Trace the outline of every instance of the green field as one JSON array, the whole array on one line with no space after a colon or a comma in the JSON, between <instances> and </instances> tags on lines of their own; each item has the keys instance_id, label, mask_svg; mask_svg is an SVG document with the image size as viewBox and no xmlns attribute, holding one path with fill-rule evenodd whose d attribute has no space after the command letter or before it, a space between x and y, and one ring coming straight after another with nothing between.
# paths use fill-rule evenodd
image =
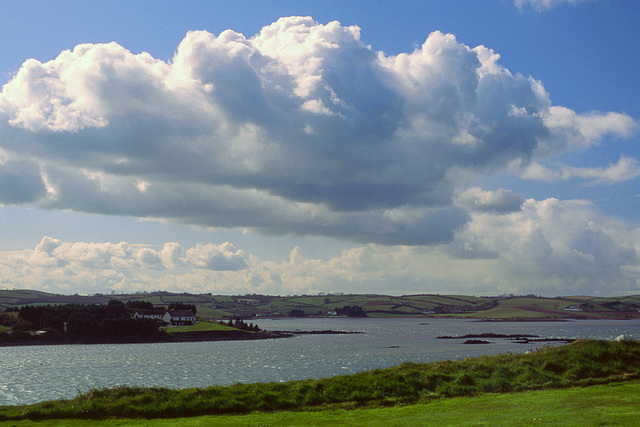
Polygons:
<instances>
[{"instance_id":1,"label":"green field","mask_svg":"<svg viewBox=\"0 0 640 427\"><path fill-rule=\"evenodd\" d=\"M169 427L214 426L326 426L330 427L349 426L355 427L366 426L443 426L447 425L466 426L558 425L567 426L637 426L640 403L640 380L588 387L485 395L476 397L443 399L429 403L387 408L301 412L252 413L247 415L226 415L168 419L155 419L73 420L73 426L165 426ZM46 420L42 421L14 421L7 425L24 426L69 426L69 420Z\"/></svg>"},{"instance_id":2,"label":"green field","mask_svg":"<svg viewBox=\"0 0 640 427\"><path fill-rule=\"evenodd\" d=\"M40 291L34 290L24 289L26 290L4 290L0 291L1 298L13 298L20 299L35 297L41 297L51 296L55 294L52 294Z\"/></svg>"},{"instance_id":3,"label":"green field","mask_svg":"<svg viewBox=\"0 0 640 427\"><path fill-rule=\"evenodd\" d=\"M515 298L500 300L495 308L474 314L478 317L503 319L516 317L525 318L556 317L568 317L569 313L562 310L565 306L571 305L571 302L561 299L531 298Z\"/></svg>"},{"instance_id":4,"label":"green field","mask_svg":"<svg viewBox=\"0 0 640 427\"><path fill-rule=\"evenodd\" d=\"M587 299L575 298L544 298L518 297L498 300L496 306L489 310L474 312L471 317L480 318L505 319L514 318L534 318L539 319L546 318L553 319L576 318L590 319L636 317L640 315L637 311L639 307L637 298L623 297L619 298L591 298ZM573 312L564 310L567 306L578 305L589 304L588 310ZM614 304L608 307L604 304Z\"/></svg>"},{"instance_id":5,"label":"green field","mask_svg":"<svg viewBox=\"0 0 640 427\"><path fill-rule=\"evenodd\" d=\"M160 329L172 334L177 334L187 332L217 331L238 331L238 329L217 323L213 322L197 322L193 325L170 327L164 327L160 328Z\"/></svg>"},{"instance_id":6,"label":"green field","mask_svg":"<svg viewBox=\"0 0 640 427\"><path fill-rule=\"evenodd\" d=\"M123 301L147 301L157 306L167 306L171 303L179 302L197 305L199 318L226 319L232 317L247 319L257 316L286 316L292 310L303 310L306 316L327 316L336 309L346 306L359 306L371 317L435 317L444 316L504 320L516 318L521 319L557 319L640 318L640 295L600 298L585 296L551 298L530 296L511 296L481 297L458 295L442 295L426 294L395 296L388 295L360 294L351 295L335 294L287 296L251 295L239 296L158 292L151 293L84 296L74 295L57 295L31 290L0 290L0 307L10 308L14 306L74 303L93 304L106 304L111 298ZM579 312L562 310L571 305L580 306Z\"/></svg>"}]
</instances>

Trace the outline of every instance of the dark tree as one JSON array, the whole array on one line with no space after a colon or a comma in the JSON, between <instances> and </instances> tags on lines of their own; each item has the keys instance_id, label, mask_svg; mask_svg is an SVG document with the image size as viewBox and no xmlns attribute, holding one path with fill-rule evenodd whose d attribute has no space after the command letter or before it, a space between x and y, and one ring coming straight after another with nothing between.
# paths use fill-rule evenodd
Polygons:
<instances>
[{"instance_id":1,"label":"dark tree","mask_svg":"<svg viewBox=\"0 0 640 427\"><path fill-rule=\"evenodd\" d=\"M170 303L168 307L169 310L191 310L195 315L197 312L197 307L193 304L189 304L177 302L173 302L175 303Z\"/></svg>"},{"instance_id":2,"label":"dark tree","mask_svg":"<svg viewBox=\"0 0 640 427\"><path fill-rule=\"evenodd\" d=\"M147 301L133 300L131 300L126 302L126 307L134 311L139 309L142 310L154 310L155 308L153 304L151 302Z\"/></svg>"},{"instance_id":3,"label":"dark tree","mask_svg":"<svg viewBox=\"0 0 640 427\"><path fill-rule=\"evenodd\" d=\"M345 307L335 309L336 313L340 316L355 317L367 317L367 315L365 311L359 306L343 306Z\"/></svg>"},{"instance_id":4,"label":"dark tree","mask_svg":"<svg viewBox=\"0 0 640 427\"><path fill-rule=\"evenodd\" d=\"M126 308L125 304L120 301L112 300L106 305L86 304L69 304L54 306L39 306L35 307L25 306L19 312L18 317L33 324L38 329L48 328L62 333L66 328L68 336L83 337L117 337L150 335L158 332L156 321L149 319L132 319Z\"/></svg>"}]
</instances>

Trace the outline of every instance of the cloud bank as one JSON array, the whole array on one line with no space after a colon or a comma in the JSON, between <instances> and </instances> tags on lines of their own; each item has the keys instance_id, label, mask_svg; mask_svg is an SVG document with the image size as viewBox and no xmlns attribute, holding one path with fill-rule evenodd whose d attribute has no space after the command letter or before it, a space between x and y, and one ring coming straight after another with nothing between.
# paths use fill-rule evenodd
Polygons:
<instances>
[{"instance_id":1,"label":"cloud bank","mask_svg":"<svg viewBox=\"0 0 640 427\"><path fill-rule=\"evenodd\" d=\"M306 16L279 19L250 38L228 29L217 36L201 30L188 33L168 63L146 53L134 54L116 43L80 45L45 63L29 58L0 92L0 204L27 204L42 208L152 218L210 227L241 227L269 233L319 235L387 245L433 245L451 242L472 220L469 201L457 203L456 176L469 172L515 171L524 177L531 167L568 151L590 147L608 135L629 136L639 127L631 117L617 112L581 114L553 104L540 81L511 72L499 64L499 55L484 46L469 48L450 34L434 32L414 51L390 57L362 43L359 28L334 22L323 25ZM637 176L637 160L625 157L615 169L600 170L600 175L577 169L562 172L579 178L605 182ZM474 206L489 211L500 210L503 197L511 210L521 199L505 193ZM193 256L192 265L238 268L240 260Z\"/></svg>"},{"instance_id":2,"label":"cloud bank","mask_svg":"<svg viewBox=\"0 0 640 427\"><path fill-rule=\"evenodd\" d=\"M640 229L597 214L589 203L581 200L561 201L553 198L540 201L526 199L505 189L493 192L472 188L459 197L458 202L471 210L471 220L451 243L437 246L390 246L370 244L345 250L330 259L307 258L299 247L293 248L288 259L281 261L266 261L227 242L220 244L209 243L187 248L173 241L157 246L111 243L65 242L45 236L33 249L11 252L0 252L0 276L3 288L31 288L63 293L93 293L167 290L181 292L232 294L259 293L280 295L325 292L346 292L402 294L431 292L494 295L503 293L553 295L613 295L636 294L640 291Z\"/></svg>"}]
</instances>

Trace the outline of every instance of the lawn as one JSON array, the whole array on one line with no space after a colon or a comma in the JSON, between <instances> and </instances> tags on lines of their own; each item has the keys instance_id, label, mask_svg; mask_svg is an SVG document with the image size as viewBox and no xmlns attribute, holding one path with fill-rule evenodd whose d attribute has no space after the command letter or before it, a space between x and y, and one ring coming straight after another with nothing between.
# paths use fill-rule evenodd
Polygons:
<instances>
[{"instance_id":1,"label":"lawn","mask_svg":"<svg viewBox=\"0 0 640 427\"><path fill-rule=\"evenodd\" d=\"M476 397L464 397L438 400L431 403L385 408L347 410L343 409L308 412L257 412L245 415L228 415L167 419L124 419L100 421L92 420L73 420L73 426L174 426L179 427L202 426L356 426L416 426L445 425L468 426L538 425L587 426L630 426L637 425L640 402L640 380L587 387L499 394L487 394ZM69 420L46 420L37 422L29 421L11 421L11 426L69 426Z\"/></svg>"},{"instance_id":2,"label":"lawn","mask_svg":"<svg viewBox=\"0 0 640 427\"><path fill-rule=\"evenodd\" d=\"M26 418L35 420L58 419L76 420L121 417L153 419L164 418L167 424L174 417L195 417L216 414L215 420L223 419L222 414L233 415L229 420L242 420L246 417L286 417L294 410L300 424L314 424L341 411L348 410L350 423L361 416L363 425L391 407L399 409L416 405L421 409L404 416L432 419L434 415L427 409L453 401L447 398L472 397L485 398L493 405L496 399L520 398L530 391L544 392L539 399L549 396L549 405L534 406L538 398L515 403L524 413L543 413L553 419L566 409L568 402L555 407L553 402L562 402L564 392L579 393L581 386L600 386L628 381L626 385L640 386L640 343L636 341L581 340L565 346L549 347L527 354L505 354L426 364L405 363L396 367L316 380L304 380L281 383L261 383L178 390L158 388L119 387L101 390L92 390L73 399L11 407L0 407L0 421L16 421ZM611 395L611 405L617 416L626 415L626 405L639 401L640 397L630 397L625 395ZM591 410L594 406L593 393L586 393L580 406ZM491 416L497 423L514 418L514 410L509 410L505 417ZM457 422L477 414L462 411ZM312 417L322 417L318 420L309 421ZM479 401L470 399L466 405ZM372 411L361 415L365 408ZM633 394L639 396L637 387ZM515 394L496 394L520 392Z\"/></svg>"},{"instance_id":3,"label":"lawn","mask_svg":"<svg viewBox=\"0 0 640 427\"><path fill-rule=\"evenodd\" d=\"M169 333L195 332L208 331L238 331L238 329L217 323L213 322L197 322L193 325L170 327L164 327L160 329L164 330Z\"/></svg>"}]
</instances>

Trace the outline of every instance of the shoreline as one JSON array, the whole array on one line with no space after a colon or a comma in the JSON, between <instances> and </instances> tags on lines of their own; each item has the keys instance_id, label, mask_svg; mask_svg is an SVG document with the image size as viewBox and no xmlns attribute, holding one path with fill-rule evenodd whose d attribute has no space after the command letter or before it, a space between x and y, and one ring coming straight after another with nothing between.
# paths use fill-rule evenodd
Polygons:
<instances>
[{"instance_id":1,"label":"shoreline","mask_svg":"<svg viewBox=\"0 0 640 427\"><path fill-rule=\"evenodd\" d=\"M259 340L270 339L289 338L299 335L350 334L361 334L366 332L335 330L265 330L258 333L238 330L236 331L199 331L172 333L163 332L147 337L135 337L127 336L114 338L90 337L71 339L62 337L50 338L43 336L36 336L26 339L16 339L0 340L0 347L34 346L49 345L81 345L104 344L147 344L192 342L225 341ZM443 317L420 317L425 320L444 319L456 319L482 323L537 322L571 322L583 320L636 320L638 317L584 318L573 317L557 318L528 318L518 317L501 319L493 318L483 318L441 316ZM530 339L531 342L538 341L555 341L552 339ZM268 319L279 320L283 318L274 317ZM462 338L460 337L436 337L440 338ZM557 341L569 341L564 338Z\"/></svg>"},{"instance_id":2,"label":"shoreline","mask_svg":"<svg viewBox=\"0 0 640 427\"><path fill-rule=\"evenodd\" d=\"M238 331L205 331L183 332L172 334L168 333L164 336L150 337L125 337L114 339L100 338L96 337L88 339L48 339L45 337L36 337L24 340L8 341L0 342L0 347L32 346L49 345L83 345L106 344L146 344L169 343L196 342L234 341L291 338L297 335L316 334L360 334L365 332L324 330L318 331L265 331L258 333L252 333L240 330Z\"/></svg>"},{"instance_id":3,"label":"shoreline","mask_svg":"<svg viewBox=\"0 0 640 427\"><path fill-rule=\"evenodd\" d=\"M289 338L295 335L277 331L275 332L267 331L259 333L251 333L244 331L198 331L196 332L183 332L172 335L168 333L164 336L146 337L138 337L102 338L96 337L80 339L48 339L45 337L36 337L24 340L8 341L0 342L0 347L53 345L82 345L105 344L146 344L169 343L192 342L225 341L257 340L270 339Z\"/></svg>"},{"instance_id":4,"label":"shoreline","mask_svg":"<svg viewBox=\"0 0 640 427\"><path fill-rule=\"evenodd\" d=\"M184 424L183 418L205 415L219 416L290 411L300 412L326 410L334 414L336 409L352 410L367 406L376 408L442 401L458 396L467 398L485 393L493 398L499 393L512 393L518 395L527 390L567 389L580 390L585 386L606 384L640 378L640 369L636 362L640 356L639 341L578 340L566 346L548 347L533 352L475 357L447 361L445 370L441 361L404 364L345 375L316 379L291 380L281 383L256 382L247 384L174 389L124 386L90 390L74 398L30 404L4 406L0 423L23 420L40 421L47 419L63 419L69 422L78 419L104 420L109 419L130 419L137 423L156 420L164 426L171 417ZM353 395L358 392L359 404L353 406ZM560 405L557 410L566 417L565 405ZM467 388L459 388L460 379L465 379ZM313 422L301 422L295 425L318 424ZM587 370L589 375L576 375ZM592 398L587 406L594 406ZM424 420L424 410L419 416ZM350 419L351 412L344 416ZM464 403L468 409L468 398Z\"/></svg>"}]
</instances>

